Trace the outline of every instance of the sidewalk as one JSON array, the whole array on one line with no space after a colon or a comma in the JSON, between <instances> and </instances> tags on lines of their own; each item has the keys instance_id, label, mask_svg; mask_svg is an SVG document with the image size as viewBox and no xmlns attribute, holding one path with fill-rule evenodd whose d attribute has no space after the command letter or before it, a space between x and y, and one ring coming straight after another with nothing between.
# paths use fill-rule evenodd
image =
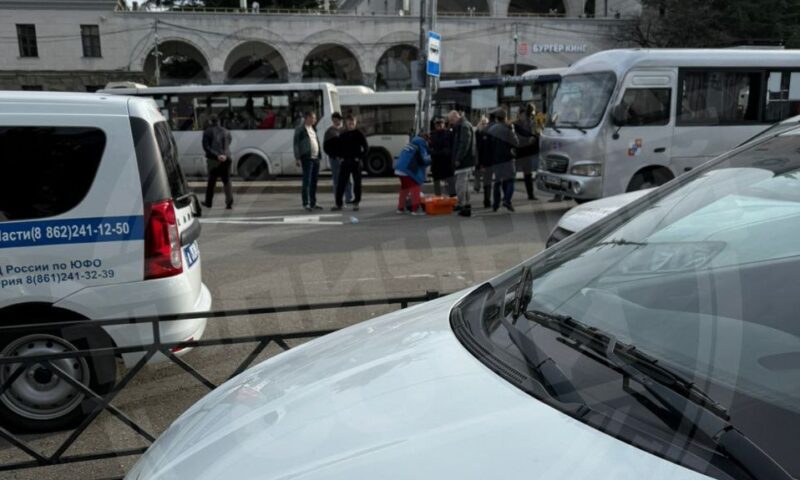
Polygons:
<instances>
[{"instance_id":1,"label":"sidewalk","mask_svg":"<svg viewBox=\"0 0 800 480\"><path fill-rule=\"evenodd\" d=\"M233 189L235 194L291 193L300 193L302 182L299 177L290 177L267 181L232 181ZM399 189L399 180L394 177L385 177L383 178L363 178L362 183L362 193L397 193ZM196 194L204 194L206 187L206 181L194 178L188 182L189 188ZM333 193L331 177L321 177L317 188L317 192ZM429 180L425 185L425 191L432 190L432 184ZM516 188L524 190L523 182L518 179ZM217 181L216 192L222 192L222 183Z\"/></svg>"}]
</instances>

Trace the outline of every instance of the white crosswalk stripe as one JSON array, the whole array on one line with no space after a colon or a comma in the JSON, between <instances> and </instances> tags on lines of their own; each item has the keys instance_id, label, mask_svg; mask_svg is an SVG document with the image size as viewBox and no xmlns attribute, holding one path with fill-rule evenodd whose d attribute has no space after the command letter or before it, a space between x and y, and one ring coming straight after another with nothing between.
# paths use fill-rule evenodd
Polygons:
<instances>
[{"instance_id":1,"label":"white crosswalk stripe","mask_svg":"<svg viewBox=\"0 0 800 480\"><path fill-rule=\"evenodd\" d=\"M201 218L200 221L205 224L222 224L245 225L343 225L342 216L337 214L322 214L318 215L301 215L279 216L238 217Z\"/></svg>"}]
</instances>

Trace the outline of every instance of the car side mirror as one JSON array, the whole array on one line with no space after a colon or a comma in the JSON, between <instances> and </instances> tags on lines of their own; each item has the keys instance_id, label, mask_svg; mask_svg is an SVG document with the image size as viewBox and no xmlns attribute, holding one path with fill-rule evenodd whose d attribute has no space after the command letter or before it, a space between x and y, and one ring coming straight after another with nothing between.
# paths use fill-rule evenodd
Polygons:
<instances>
[{"instance_id":1,"label":"car side mirror","mask_svg":"<svg viewBox=\"0 0 800 480\"><path fill-rule=\"evenodd\" d=\"M611 118L612 122L615 126L620 127L625 126L629 118L628 110L626 105L622 104L617 104L619 105L614 106L611 113Z\"/></svg>"}]
</instances>

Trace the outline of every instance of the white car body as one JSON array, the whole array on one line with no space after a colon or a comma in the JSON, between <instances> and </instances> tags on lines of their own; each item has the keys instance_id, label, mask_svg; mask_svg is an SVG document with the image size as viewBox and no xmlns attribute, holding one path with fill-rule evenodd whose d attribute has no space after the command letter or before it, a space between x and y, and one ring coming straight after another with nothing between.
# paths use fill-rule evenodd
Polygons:
<instances>
[{"instance_id":1,"label":"white car body","mask_svg":"<svg viewBox=\"0 0 800 480\"><path fill-rule=\"evenodd\" d=\"M571 209L562 215L556 226L551 232L546 242L547 248L569 236L583 230L598 221L604 218L645 195L653 189L646 189L604 198L579 205Z\"/></svg>"},{"instance_id":2,"label":"white car body","mask_svg":"<svg viewBox=\"0 0 800 480\"><path fill-rule=\"evenodd\" d=\"M256 366L223 385L185 412L153 445L127 476L126 480L209 479L374 479L445 478L474 479L528 477L543 479L594 479L599 477L621 479L699 479L707 477L643 451L592 428L536 400L495 374L462 346L450 327L450 310L463 294L456 294L347 328L293 349Z\"/></svg>"}]
</instances>

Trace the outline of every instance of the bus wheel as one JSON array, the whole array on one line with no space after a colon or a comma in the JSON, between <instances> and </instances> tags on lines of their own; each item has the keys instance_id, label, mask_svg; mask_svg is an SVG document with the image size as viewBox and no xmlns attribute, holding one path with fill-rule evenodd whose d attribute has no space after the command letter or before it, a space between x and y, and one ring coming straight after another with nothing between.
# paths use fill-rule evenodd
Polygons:
<instances>
[{"instance_id":1,"label":"bus wheel","mask_svg":"<svg viewBox=\"0 0 800 480\"><path fill-rule=\"evenodd\" d=\"M247 155L240 160L237 168L239 176L245 181L270 180L269 169L267 163L263 158L255 155Z\"/></svg>"},{"instance_id":2,"label":"bus wheel","mask_svg":"<svg viewBox=\"0 0 800 480\"><path fill-rule=\"evenodd\" d=\"M656 167L637 172L631 180L626 191L630 192L653 188L660 186L668 182L674 178L672 174L667 168Z\"/></svg>"},{"instance_id":3,"label":"bus wheel","mask_svg":"<svg viewBox=\"0 0 800 480\"><path fill-rule=\"evenodd\" d=\"M384 149L371 149L367 156L365 168L369 176L386 176L392 174L392 158Z\"/></svg>"}]
</instances>

